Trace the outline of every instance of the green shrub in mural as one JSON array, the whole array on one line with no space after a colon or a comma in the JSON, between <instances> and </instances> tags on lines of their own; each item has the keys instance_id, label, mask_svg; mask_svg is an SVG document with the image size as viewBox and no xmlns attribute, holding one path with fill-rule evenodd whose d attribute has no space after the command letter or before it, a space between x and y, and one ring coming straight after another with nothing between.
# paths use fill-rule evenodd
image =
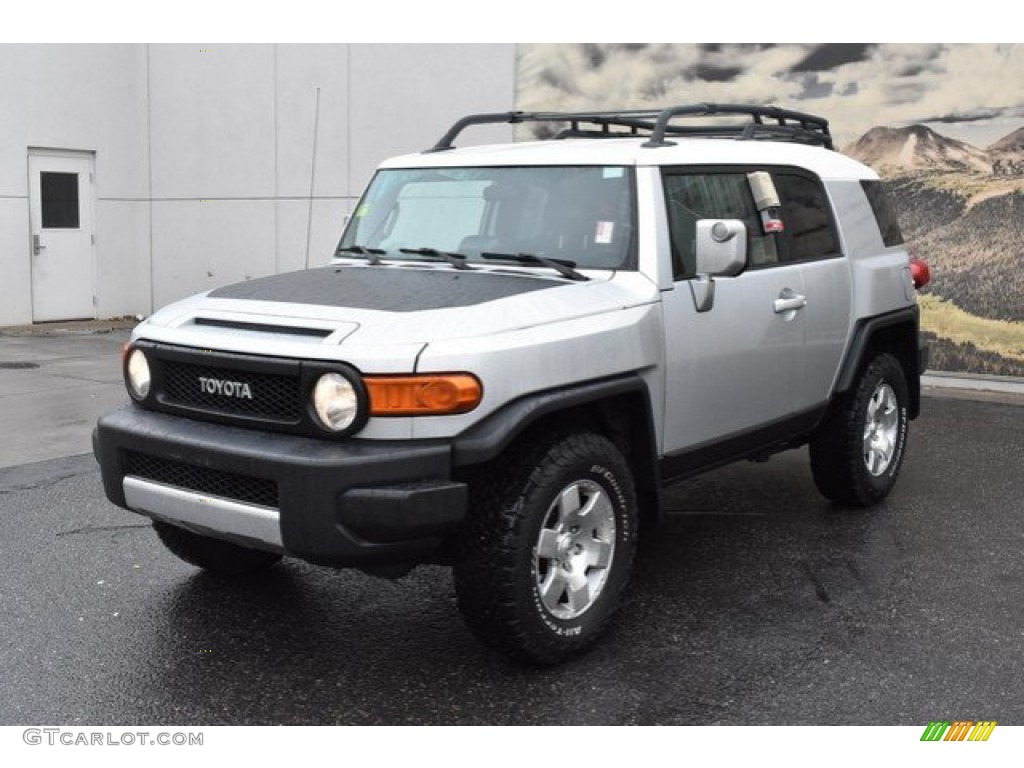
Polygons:
<instances>
[{"instance_id":1,"label":"green shrub in mural","mask_svg":"<svg viewBox=\"0 0 1024 768\"><path fill-rule=\"evenodd\" d=\"M911 252L929 261L933 278L922 299L922 324L932 343L931 369L1024 377L1024 45L727 44L548 44L519 46L517 107L526 110L577 110L632 107L701 102L747 102L771 104L829 116L842 151L873 167L889 184Z\"/></svg>"}]
</instances>

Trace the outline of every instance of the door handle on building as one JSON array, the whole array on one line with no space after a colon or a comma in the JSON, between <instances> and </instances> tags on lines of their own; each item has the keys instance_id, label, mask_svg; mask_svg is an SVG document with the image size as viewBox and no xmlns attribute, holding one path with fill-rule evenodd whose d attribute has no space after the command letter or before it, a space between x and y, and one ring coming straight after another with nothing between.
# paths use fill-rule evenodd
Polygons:
<instances>
[{"instance_id":1,"label":"door handle on building","mask_svg":"<svg viewBox=\"0 0 1024 768\"><path fill-rule=\"evenodd\" d=\"M40 243L40 236L37 234L33 234L33 255L39 255L40 251L47 247Z\"/></svg>"}]
</instances>

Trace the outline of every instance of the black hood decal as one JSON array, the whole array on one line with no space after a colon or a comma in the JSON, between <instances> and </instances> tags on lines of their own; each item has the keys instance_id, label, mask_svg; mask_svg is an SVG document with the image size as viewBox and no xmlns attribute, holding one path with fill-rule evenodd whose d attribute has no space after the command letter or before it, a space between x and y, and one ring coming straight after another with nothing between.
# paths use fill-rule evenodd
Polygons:
<instances>
[{"instance_id":1,"label":"black hood decal","mask_svg":"<svg viewBox=\"0 0 1024 768\"><path fill-rule=\"evenodd\" d=\"M209 295L214 298L267 301L398 312L406 312L453 307L466 307L520 294L565 285L563 280L483 271L405 267L373 266L331 266L259 278L216 289Z\"/></svg>"}]
</instances>

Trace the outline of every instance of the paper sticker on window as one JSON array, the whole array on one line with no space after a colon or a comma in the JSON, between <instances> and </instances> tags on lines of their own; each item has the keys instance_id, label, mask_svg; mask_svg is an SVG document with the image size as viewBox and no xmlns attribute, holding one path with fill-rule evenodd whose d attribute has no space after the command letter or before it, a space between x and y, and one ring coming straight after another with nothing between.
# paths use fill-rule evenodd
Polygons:
<instances>
[{"instance_id":1,"label":"paper sticker on window","mask_svg":"<svg viewBox=\"0 0 1024 768\"><path fill-rule=\"evenodd\" d=\"M622 167L602 167L602 178L608 179L611 178L622 178L625 169Z\"/></svg>"},{"instance_id":2,"label":"paper sticker on window","mask_svg":"<svg viewBox=\"0 0 1024 768\"><path fill-rule=\"evenodd\" d=\"M614 227L614 222L608 221L599 221L596 228L595 239L595 244L607 244L612 243Z\"/></svg>"},{"instance_id":3,"label":"paper sticker on window","mask_svg":"<svg viewBox=\"0 0 1024 768\"><path fill-rule=\"evenodd\" d=\"M355 216L356 218L360 218L364 217L368 214L369 210L369 205L363 204L356 209Z\"/></svg>"}]
</instances>

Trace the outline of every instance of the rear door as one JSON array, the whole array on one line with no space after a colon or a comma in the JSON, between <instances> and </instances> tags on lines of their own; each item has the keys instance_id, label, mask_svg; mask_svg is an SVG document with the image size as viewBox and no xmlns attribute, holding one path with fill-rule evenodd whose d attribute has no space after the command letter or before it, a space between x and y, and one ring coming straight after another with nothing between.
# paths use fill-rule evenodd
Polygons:
<instances>
[{"instance_id":1,"label":"rear door","mask_svg":"<svg viewBox=\"0 0 1024 768\"><path fill-rule=\"evenodd\" d=\"M785 230L781 240L781 257L787 264L799 264L803 278L807 303L803 310L806 337L803 374L799 385L801 401L810 406L828 401L849 333L852 295L849 259L843 257L829 200L821 181L812 174L794 169L778 169L772 176L782 204L781 215Z\"/></svg>"}]
</instances>

